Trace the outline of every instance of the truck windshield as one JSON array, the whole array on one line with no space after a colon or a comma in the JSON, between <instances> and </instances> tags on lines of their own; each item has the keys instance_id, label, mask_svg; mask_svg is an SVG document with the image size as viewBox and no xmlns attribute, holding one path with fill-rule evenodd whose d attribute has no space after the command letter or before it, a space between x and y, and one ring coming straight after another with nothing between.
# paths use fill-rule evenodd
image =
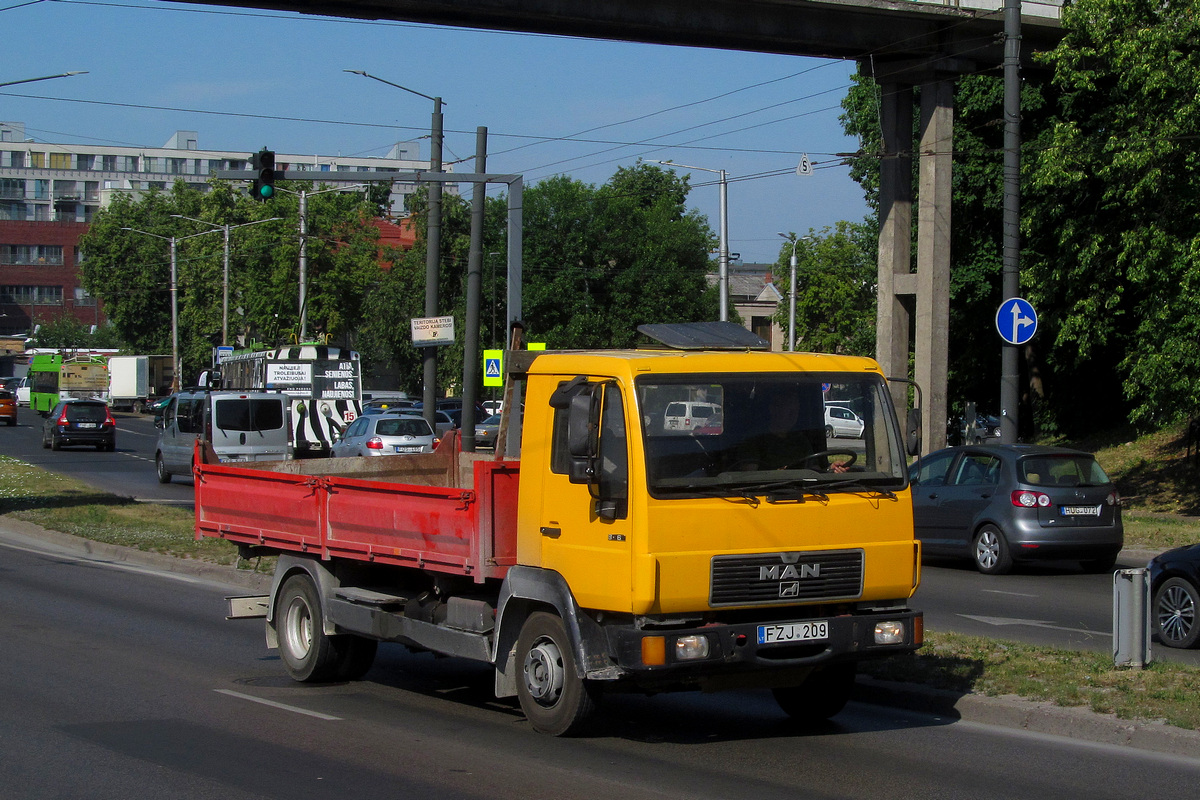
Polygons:
<instances>
[{"instance_id":1,"label":"truck windshield","mask_svg":"<svg viewBox=\"0 0 1200 800\"><path fill-rule=\"evenodd\" d=\"M891 491L905 485L905 461L895 414L885 382L877 374L849 375L842 373L757 373L643 377L637 381L637 396L645 447L649 493L656 497L778 495L843 491Z\"/></svg>"}]
</instances>

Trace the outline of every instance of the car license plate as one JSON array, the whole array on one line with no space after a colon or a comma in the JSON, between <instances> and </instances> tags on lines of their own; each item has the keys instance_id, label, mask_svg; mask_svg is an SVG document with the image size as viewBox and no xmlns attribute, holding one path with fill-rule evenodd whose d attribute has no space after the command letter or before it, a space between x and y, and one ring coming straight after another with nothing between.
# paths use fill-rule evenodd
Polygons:
<instances>
[{"instance_id":1,"label":"car license plate","mask_svg":"<svg viewBox=\"0 0 1200 800\"><path fill-rule=\"evenodd\" d=\"M1064 516L1100 516L1101 507L1098 505L1093 506L1061 506L1061 514Z\"/></svg>"},{"instance_id":2,"label":"car license plate","mask_svg":"<svg viewBox=\"0 0 1200 800\"><path fill-rule=\"evenodd\" d=\"M828 621L824 620L810 621L758 626L758 644L769 644L824 640L828 638Z\"/></svg>"},{"instance_id":3,"label":"car license plate","mask_svg":"<svg viewBox=\"0 0 1200 800\"><path fill-rule=\"evenodd\" d=\"M82 422L77 424L78 429L93 429L98 427L98 423L86 422Z\"/></svg>"},{"instance_id":4,"label":"car license plate","mask_svg":"<svg viewBox=\"0 0 1200 800\"><path fill-rule=\"evenodd\" d=\"M407 446L395 445L395 453L419 453L422 447L416 446Z\"/></svg>"}]
</instances>

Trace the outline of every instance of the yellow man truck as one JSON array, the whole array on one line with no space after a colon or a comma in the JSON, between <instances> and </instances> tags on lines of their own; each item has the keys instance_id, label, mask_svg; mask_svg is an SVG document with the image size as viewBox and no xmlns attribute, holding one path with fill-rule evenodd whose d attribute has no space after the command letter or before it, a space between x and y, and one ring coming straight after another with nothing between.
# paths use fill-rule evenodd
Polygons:
<instances>
[{"instance_id":1,"label":"yellow man truck","mask_svg":"<svg viewBox=\"0 0 1200 800\"><path fill-rule=\"evenodd\" d=\"M279 555L269 595L230 599L230 617L266 617L267 646L278 649L287 672L298 681L349 680L367 674L380 642L490 663L498 697L516 696L533 729L556 736L579 732L605 692L758 687L772 690L782 709L797 719L823 719L839 712L851 694L858 660L910 653L922 643L922 617L908 605L921 576L905 465L918 431L903 436L888 384L875 361L863 358L758 351L736 336L712 335L712 328L647 327L670 345L627 351L511 353L510 375L525 397L518 455L462 453L450 435L433 454L220 465L198 448L195 461L196 533L237 542L244 555ZM828 400L853 410L865 423L857 439L827 439L824 410ZM706 409L702 424L677 425L668 412L682 402Z\"/></svg>"}]
</instances>

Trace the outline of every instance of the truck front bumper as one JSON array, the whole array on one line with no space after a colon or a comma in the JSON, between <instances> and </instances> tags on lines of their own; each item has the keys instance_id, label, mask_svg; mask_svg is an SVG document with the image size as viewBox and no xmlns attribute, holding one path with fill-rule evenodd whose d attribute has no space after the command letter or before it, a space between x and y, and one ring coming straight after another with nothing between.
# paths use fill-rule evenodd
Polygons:
<instances>
[{"instance_id":1,"label":"truck front bumper","mask_svg":"<svg viewBox=\"0 0 1200 800\"><path fill-rule=\"evenodd\" d=\"M923 621L921 612L904 609L765 623L712 624L693 628L659 628L618 625L607 628L611 656L615 658L623 678L647 687L694 686L701 688L724 688L729 686L784 685L818 667L836 663L910 653L922 645Z\"/></svg>"}]
</instances>

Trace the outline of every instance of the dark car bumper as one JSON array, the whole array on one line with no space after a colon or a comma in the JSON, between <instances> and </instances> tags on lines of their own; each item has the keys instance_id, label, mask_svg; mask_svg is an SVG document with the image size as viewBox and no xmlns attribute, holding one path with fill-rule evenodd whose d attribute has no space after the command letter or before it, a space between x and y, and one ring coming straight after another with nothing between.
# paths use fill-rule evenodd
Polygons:
<instances>
[{"instance_id":1,"label":"dark car bumper","mask_svg":"<svg viewBox=\"0 0 1200 800\"><path fill-rule=\"evenodd\" d=\"M59 429L51 433L53 439L63 446L106 445L115 445L115 430L65 430Z\"/></svg>"}]
</instances>

